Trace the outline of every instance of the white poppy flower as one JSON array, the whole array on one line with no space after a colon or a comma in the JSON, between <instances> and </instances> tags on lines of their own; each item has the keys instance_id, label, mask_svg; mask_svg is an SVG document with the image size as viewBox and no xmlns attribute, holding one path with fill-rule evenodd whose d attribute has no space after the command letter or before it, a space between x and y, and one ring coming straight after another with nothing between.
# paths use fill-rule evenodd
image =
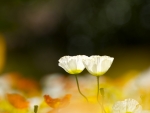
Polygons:
<instances>
[{"instance_id":1,"label":"white poppy flower","mask_svg":"<svg viewBox=\"0 0 150 113\"><path fill-rule=\"evenodd\" d=\"M142 107L136 100L132 99L126 99L123 101L119 101L114 104L112 109L112 113L142 113Z\"/></svg>"},{"instance_id":2,"label":"white poppy flower","mask_svg":"<svg viewBox=\"0 0 150 113\"><path fill-rule=\"evenodd\" d=\"M95 76L100 76L104 74L110 67L114 59L113 57L105 56L91 56L87 58L82 60L84 61L83 62L86 68L89 72L91 74Z\"/></svg>"},{"instance_id":3,"label":"white poppy flower","mask_svg":"<svg viewBox=\"0 0 150 113\"><path fill-rule=\"evenodd\" d=\"M61 67L67 72L71 74L78 74L82 72L85 68L85 67L82 61L84 59L88 57L84 55L78 55L76 56L65 56L60 58L59 60L59 64L57 64Z\"/></svg>"}]
</instances>

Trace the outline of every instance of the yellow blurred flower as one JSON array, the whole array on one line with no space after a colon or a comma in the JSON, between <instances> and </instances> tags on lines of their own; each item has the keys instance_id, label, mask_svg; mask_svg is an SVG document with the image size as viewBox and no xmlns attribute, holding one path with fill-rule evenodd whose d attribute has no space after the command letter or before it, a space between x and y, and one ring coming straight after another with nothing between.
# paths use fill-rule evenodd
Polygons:
<instances>
[{"instance_id":1,"label":"yellow blurred flower","mask_svg":"<svg viewBox=\"0 0 150 113\"><path fill-rule=\"evenodd\" d=\"M106 56L102 56L94 55L92 56L91 56L85 59L83 59L83 62L85 66L89 73L95 76L100 76L104 74L110 67L114 59L113 57Z\"/></svg>"},{"instance_id":2,"label":"yellow blurred flower","mask_svg":"<svg viewBox=\"0 0 150 113\"><path fill-rule=\"evenodd\" d=\"M65 56L60 58L59 60L59 64L58 65L64 69L64 70L70 74L78 74L82 72L85 68L85 66L83 64L82 60L88 57L84 55L78 55L76 56Z\"/></svg>"}]
</instances>

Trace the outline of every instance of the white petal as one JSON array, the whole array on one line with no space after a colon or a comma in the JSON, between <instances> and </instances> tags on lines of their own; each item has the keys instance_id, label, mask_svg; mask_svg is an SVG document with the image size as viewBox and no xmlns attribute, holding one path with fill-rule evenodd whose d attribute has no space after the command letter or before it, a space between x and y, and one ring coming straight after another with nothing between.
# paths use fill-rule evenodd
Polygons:
<instances>
[{"instance_id":1,"label":"white petal","mask_svg":"<svg viewBox=\"0 0 150 113\"><path fill-rule=\"evenodd\" d=\"M98 76L103 75L110 67L112 63L114 58L108 56L104 56L92 55L94 56L90 56L90 57L83 60L83 62L86 68L89 72L90 73L93 75Z\"/></svg>"},{"instance_id":2,"label":"white petal","mask_svg":"<svg viewBox=\"0 0 150 113\"><path fill-rule=\"evenodd\" d=\"M102 59L101 62L101 70L102 72L106 72L110 67L113 61L113 58L109 58L105 56L100 59Z\"/></svg>"},{"instance_id":3,"label":"white petal","mask_svg":"<svg viewBox=\"0 0 150 113\"><path fill-rule=\"evenodd\" d=\"M68 62L68 68L72 70L77 70L77 65L78 65L75 58L73 56Z\"/></svg>"},{"instance_id":4,"label":"white petal","mask_svg":"<svg viewBox=\"0 0 150 113\"><path fill-rule=\"evenodd\" d=\"M126 99L123 101L119 101L115 103L112 109L113 111L113 113L125 113L129 112L136 113L141 113L142 109L142 106L140 105L139 104L136 100L132 99Z\"/></svg>"},{"instance_id":5,"label":"white petal","mask_svg":"<svg viewBox=\"0 0 150 113\"><path fill-rule=\"evenodd\" d=\"M115 103L112 109L113 111L113 113L126 113L126 103L123 101L119 101Z\"/></svg>"},{"instance_id":6,"label":"white petal","mask_svg":"<svg viewBox=\"0 0 150 113\"><path fill-rule=\"evenodd\" d=\"M77 74L83 71L85 67L83 64L82 60L86 58L88 56L82 55L79 55L75 56L66 56L62 57L58 60L59 62L58 66L59 65L61 67L67 72L71 74Z\"/></svg>"},{"instance_id":7,"label":"white petal","mask_svg":"<svg viewBox=\"0 0 150 113\"><path fill-rule=\"evenodd\" d=\"M132 99L125 99L125 101L127 104L127 111L134 111L136 108L138 104L139 106L139 104L136 100Z\"/></svg>"}]
</instances>

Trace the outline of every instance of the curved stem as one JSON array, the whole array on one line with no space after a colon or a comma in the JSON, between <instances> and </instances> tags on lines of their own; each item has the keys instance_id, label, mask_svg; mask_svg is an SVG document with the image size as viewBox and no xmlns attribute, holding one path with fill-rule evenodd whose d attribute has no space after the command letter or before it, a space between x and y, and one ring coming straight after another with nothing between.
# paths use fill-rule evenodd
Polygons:
<instances>
[{"instance_id":1,"label":"curved stem","mask_svg":"<svg viewBox=\"0 0 150 113\"><path fill-rule=\"evenodd\" d=\"M75 75L77 85L79 93L87 100L88 103L88 99L85 97L87 96L85 96L81 93L78 80L77 75Z\"/></svg>"}]
</instances>

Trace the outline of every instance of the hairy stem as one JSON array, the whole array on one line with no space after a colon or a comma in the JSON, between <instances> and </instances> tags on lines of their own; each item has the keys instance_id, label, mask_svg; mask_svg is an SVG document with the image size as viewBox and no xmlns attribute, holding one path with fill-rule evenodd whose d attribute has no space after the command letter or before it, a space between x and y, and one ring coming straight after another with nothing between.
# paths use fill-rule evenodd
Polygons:
<instances>
[{"instance_id":1,"label":"hairy stem","mask_svg":"<svg viewBox=\"0 0 150 113\"><path fill-rule=\"evenodd\" d=\"M88 99L85 97L87 96L85 96L81 93L78 80L77 75L75 75L77 85L79 93L87 100L88 103Z\"/></svg>"}]
</instances>

